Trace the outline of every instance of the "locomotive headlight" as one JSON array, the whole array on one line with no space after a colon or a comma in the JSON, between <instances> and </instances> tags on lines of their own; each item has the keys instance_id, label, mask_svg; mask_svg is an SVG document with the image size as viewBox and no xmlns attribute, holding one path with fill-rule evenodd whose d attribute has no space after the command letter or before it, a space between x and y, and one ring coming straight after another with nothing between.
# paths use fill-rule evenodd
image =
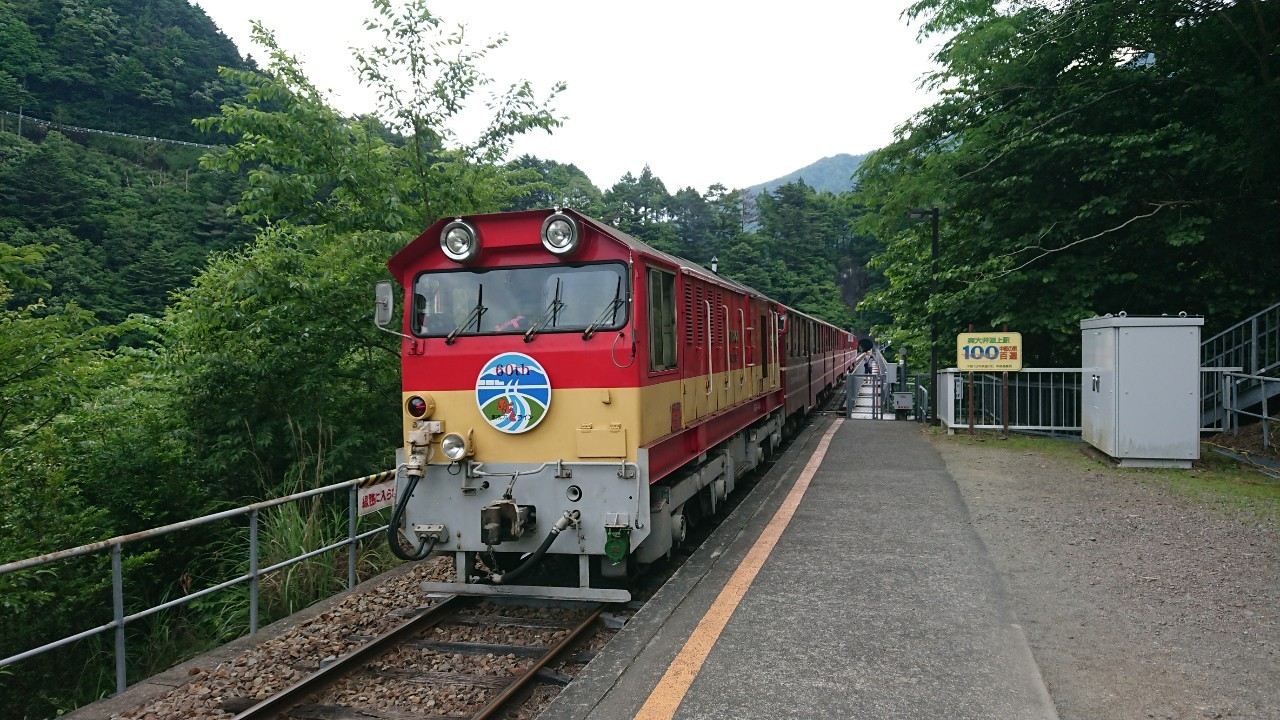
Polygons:
<instances>
[{"instance_id":1,"label":"locomotive headlight","mask_svg":"<svg viewBox=\"0 0 1280 720\"><path fill-rule=\"evenodd\" d=\"M580 233L578 225L574 219L561 213L556 213L546 218L542 226L541 235L543 246L552 253L559 256L567 255L573 253L579 245Z\"/></svg>"},{"instance_id":2,"label":"locomotive headlight","mask_svg":"<svg viewBox=\"0 0 1280 720\"><path fill-rule=\"evenodd\" d=\"M451 461L459 461L471 454L471 449L466 439L461 435L457 433L449 433L442 438L440 443L443 454Z\"/></svg>"},{"instance_id":3,"label":"locomotive headlight","mask_svg":"<svg viewBox=\"0 0 1280 720\"><path fill-rule=\"evenodd\" d=\"M447 257L456 262L465 263L475 260L480 250L480 242L479 237L475 229L467 223L459 219L448 223L442 231L440 241L441 247Z\"/></svg>"}]
</instances>

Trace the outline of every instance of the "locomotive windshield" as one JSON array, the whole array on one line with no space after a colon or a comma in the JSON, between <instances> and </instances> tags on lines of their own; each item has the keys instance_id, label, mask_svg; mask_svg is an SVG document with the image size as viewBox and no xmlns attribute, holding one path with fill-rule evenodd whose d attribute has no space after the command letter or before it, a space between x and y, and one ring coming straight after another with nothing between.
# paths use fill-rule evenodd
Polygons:
<instances>
[{"instance_id":1,"label":"locomotive windshield","mask_svg":"<svg viewBox=\"0 0 1280 720\"><path fill-rule=\"evenodd\" d=\"M623 263L561 265L509 268L485 268L429 272L418 275L414 282L411 328L416 335L431 337L448 337L481 335L600 331L621 329L627 319L629 288Z\"/></svg>"}]
</instances>

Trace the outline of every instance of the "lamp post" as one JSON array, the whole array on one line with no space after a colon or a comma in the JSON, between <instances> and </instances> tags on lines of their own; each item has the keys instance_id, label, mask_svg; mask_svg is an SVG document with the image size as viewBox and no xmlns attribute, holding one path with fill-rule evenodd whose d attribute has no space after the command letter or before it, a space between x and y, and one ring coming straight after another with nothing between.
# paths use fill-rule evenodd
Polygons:
<instances>
[{"instance_id":1,"label":"lamp post","mask_svg":"<svg viewBox=\"0 0 1280 720\"><path fill-rule=\"evenodd\" d=\"M930 402L930 424L936 426L940 424L937 411L938 405L938 365L937 344L938 340L937 315L936 310L930 312L931 337L930 341L931 375ZM909 218L919 218L928 215L932 221L931 266L931 281L930 300L936 299L939 250L939 210L936 206L928 209L914 208L909 211Z\"/></svg>"}]
</instances>

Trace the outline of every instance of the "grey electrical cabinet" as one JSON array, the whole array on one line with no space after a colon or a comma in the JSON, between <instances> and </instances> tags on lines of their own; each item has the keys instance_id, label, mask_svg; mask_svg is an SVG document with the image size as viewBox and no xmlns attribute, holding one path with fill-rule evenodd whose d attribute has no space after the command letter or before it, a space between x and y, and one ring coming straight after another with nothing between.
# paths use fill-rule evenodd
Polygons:
<instances>
[{"instance_id":1,"label":"grey electrical cabinet","mask_svg":"<svg viewBox=\"0 0 1280 720\"><path fill-rule=\"evenodd\" d=\"M1204 318L1183 316L1135 317L1122 314L1082 319L1082 439L1127 467L1189 467L1199 456L1200 333Z\"/></svg>"}]
</instances>

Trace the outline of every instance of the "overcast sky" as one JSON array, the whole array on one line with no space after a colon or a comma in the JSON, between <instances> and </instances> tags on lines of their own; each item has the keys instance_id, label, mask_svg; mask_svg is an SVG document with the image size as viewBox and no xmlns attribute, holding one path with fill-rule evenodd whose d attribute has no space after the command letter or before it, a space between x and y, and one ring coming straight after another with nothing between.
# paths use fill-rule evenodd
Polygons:
<instances>
[{"instance_id":1,"label":"overcast sky","mask_svg":"<svg viewBox=\"0 0 1280 720\"><path fill-rule=\"evenodd\" d=\"M890 142L894 129L933 99L918 88L935 47L916 43L916 28L899 17L908 0L737 0L649 0L642 2L543 0L437 0L428 6L449 25L464 24L475 43L504 32L510 40L479 65L501 87L525 78L543 93L560 79L569 85L555 105L566 124L549 136L540 132L517 143L516 151L579 166L601 190L610 187L626 172L637 174L647 163L671 193L689 185L702 192L716 181L734 189L767 181L837 153L861 154ZM194 0L241 49L263 63L264 54L249 43L250 20L259 20L274 31L282 47L301 59L313 83L330 92L335 107L351 113L373 110L373 97L358 87L349 47L370 45L377 39L363 30L363 20L374 13L367 0L319 3L314 0Z\"/></svg>"}]
</instances>

